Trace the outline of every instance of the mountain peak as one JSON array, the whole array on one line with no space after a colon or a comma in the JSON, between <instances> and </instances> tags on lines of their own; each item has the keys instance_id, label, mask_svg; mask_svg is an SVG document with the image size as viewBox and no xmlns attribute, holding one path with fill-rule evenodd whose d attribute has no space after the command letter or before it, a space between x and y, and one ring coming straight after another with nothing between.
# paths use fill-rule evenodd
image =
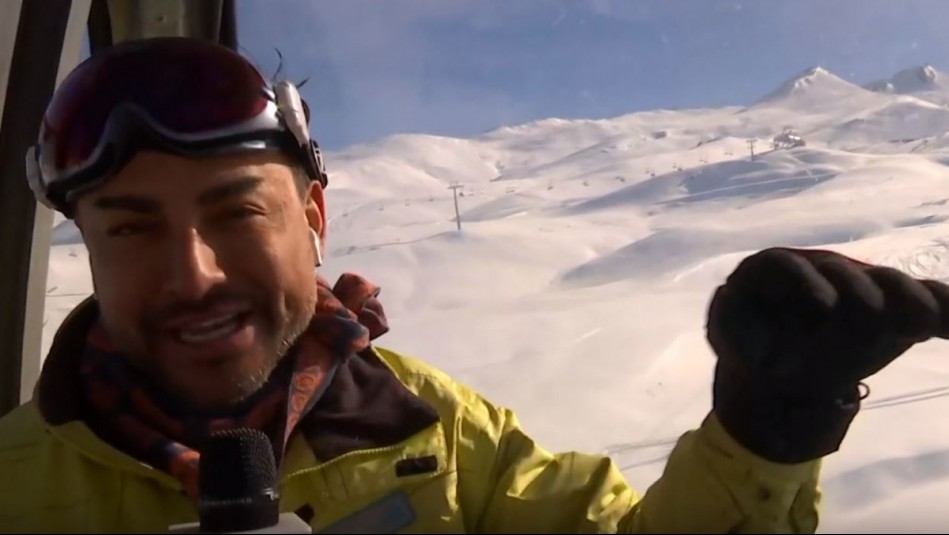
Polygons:
<instances>
[{"instance_id":1,"label":"mountain peak","mask_svg":"<svg viewBox=\"0 0 949 535\"><path fill-rule=\"evenodd\" d=\"M796 76L785 82L781 87L794 91L799 91L805 89L813 84L823 82L832 83L841 82L847 84L845 82L821 66L814 66L800 73Z\"/></svg>"},{"instance_id":2,"label":"mountain peak","mask_svg":"<svg viewBox=\"0 0 949 535\"><path fill-rule=\"evenodd\" d=\"M832 75L828 70L821 66L817 65L806 70L799 74L799 78Z\"/></svg>"},{"instance_id":3,"label":"mountain peak","mask_svg":"<svg viewBox=\"0 0 949 535\"><path fill-rule=\"evenodd\" d=\"M804 97L815 98L831 98L853 93L855 91L862 92L861 88L838 77L822 66L814 66L804 71L784 82L776 89L761 99L758 104L774 103L792 98Z\"/></svg>"},{"instance_id":4,"label":"mountain peak","mask_svg":"<svg viewBox=\"0 0 949 535\"><path fill-rule=\"evenodd\" d=\"M949 87L949 82L946 75L929 64L925 64L901 70L888 79L880 80L868 84L866 88L876 92L906 94L939 89L944 85Z\"/></svg>"}]
</instances>

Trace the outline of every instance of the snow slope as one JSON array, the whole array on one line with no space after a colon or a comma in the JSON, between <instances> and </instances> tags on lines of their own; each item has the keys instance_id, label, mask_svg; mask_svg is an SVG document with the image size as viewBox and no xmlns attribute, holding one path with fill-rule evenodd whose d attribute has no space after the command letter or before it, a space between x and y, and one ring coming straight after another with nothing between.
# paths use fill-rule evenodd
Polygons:
<instances>
[{"instance_id":1,"label":"snow slope","mask_svg":"<svg viewBox=\"0 0 949 535\"><path fill-rule=\"evenodd\" d=\"M613 455L635 486L643 491L658 477L675 438L698 424L709 408L713 358L703 338L704 311L712 291L744 256L771 245L826 247L923 276L949 280L949 176L949 109L912 95L866 90L817 67L800 74L749 107L637 113L605 120L549 120L502 128L467 140L405 134L327 155L329 243L324 274L333 279L344 271L358 271L380 284L393 329L379 343L424 358L517 412L527 430L549 449L577 449ZM873 392L840 453L825 460L822 531L942 531L946 521L942 505L949 497L949 429L940 418L949 408L949 345L931 341L915 348L870 382ZM51 254L44 348L69 309L91 290L85 250L72 223L57 221ZM768 141L790 125L807 139L807 147L773 152ZM456 232L450 182L464 183L460 202L463 231ZM748 157L750 138L757 138L755 159Z\"/></svg>"}]
</instances>

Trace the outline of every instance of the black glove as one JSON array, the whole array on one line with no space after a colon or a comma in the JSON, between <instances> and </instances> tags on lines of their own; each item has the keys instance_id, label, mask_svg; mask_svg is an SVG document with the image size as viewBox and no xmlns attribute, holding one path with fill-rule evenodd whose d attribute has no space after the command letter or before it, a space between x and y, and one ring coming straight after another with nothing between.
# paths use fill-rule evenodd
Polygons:
<instances>
[{"instance_id":1,"label":"black glove","mask_svg":"<svg viewBox=\"0 0 949 535\"><path fill-rule=\"evenodd\" d=\"M837 450L860 406L862 380L881 370L913 345L934 337L949 338L949 286L930 280L918 280L891 268L869 265L830 251L770 248L744 259L714 295L708 312L707 337L717 356L712 408L724 427L739 443L758 455L775 462L792 463L814 460Z\"/></svg>"}]
</instances>

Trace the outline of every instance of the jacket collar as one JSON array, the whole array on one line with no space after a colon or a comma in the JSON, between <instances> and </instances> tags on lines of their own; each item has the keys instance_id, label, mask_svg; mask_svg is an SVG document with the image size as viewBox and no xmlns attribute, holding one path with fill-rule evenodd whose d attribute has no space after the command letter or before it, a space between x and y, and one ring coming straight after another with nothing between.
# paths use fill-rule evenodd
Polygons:
<instances>
[{"instance_id":1,"label":"jacket collar","mask_svg":"<svg viewBox=\"0 0 949 535\"><path fill-rule=\"evenodd\" d=\"M440 421L438 413L430 404L410 391L371 347L345 360L336 373L323 396L306 418L313 425L300 426L310 430L306 439L318 460L324 462L353 451L393 446ZM99 314L98 302L92 296L81 302L67 317L56 333L34 392L34 401L46 423L59 431L55 435L69 443L72 436L87 444L94 435L84 423L84 416L89 409L83 403L83 386L79 372L79 364L87 334ZM118 451L103 443L79 448L100 460L106 450Z\"/></svg>"}]
</instances>

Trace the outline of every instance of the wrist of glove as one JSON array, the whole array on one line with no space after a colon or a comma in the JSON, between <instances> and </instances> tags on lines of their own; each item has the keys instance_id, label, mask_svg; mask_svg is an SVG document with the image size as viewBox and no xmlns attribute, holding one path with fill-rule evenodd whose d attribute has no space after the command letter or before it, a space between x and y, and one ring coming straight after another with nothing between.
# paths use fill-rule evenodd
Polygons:
<instances>
[{"instance_id":1,"label":"wrist of glove","mask_svg":"<svg viewBox=\"0 0 949 535\"><path fill-rule=\"evenodd\" d=\"M744 447L759 456L773 462L791 464L817 459L837 451L860 407L860 402L866 394L859 385L843 388L836 392L817 396L794 391L760 377L750 377L746 370L719 362L716 367L713 391L713 409L724 428Z\"/></svg>"},{"instance_id":2,"label":"wrist of glove","mask_svg":"<svg viewBox=\"0 0 949 535\"><path fill-rule=\"evenodd\" d=\"M949 287L938 282L917 280L891 268L869 265L829 251L776 248L765 250L745 259L714 294L708 313L707 337L717 357L713 393L713 409L724 427L740 444L763 458L779 463L796 463L816 459L837 451L860 407L862 381L875 374L916 343L949 333Z\"/></svg>"}]
</instances>

